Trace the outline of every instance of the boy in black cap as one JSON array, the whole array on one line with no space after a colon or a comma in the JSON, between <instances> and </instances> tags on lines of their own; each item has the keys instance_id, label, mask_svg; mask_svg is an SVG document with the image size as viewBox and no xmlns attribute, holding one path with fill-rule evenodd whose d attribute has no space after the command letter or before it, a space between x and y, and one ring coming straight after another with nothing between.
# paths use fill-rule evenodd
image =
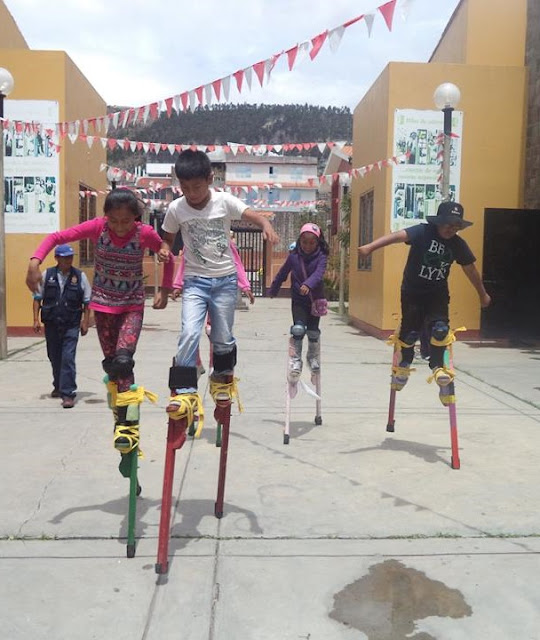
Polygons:
<instances>
[{"instance_id":1,"label":"boy in black cap","mask_svg":"<svg viewBox=\"0 0 540 640\"><path fill-rule=\"evenodd\" d=\"M44 324L48 358L51 363L53 374L53 390L50 397L62 399L62 407L67 409L74 407L76 392L76 372L75 359L79 333L84 336L88 332L89 316L89 303L91 292L91 287L85 274L73 266L74 251L70 245L65 244L56 246L55 252L56 266L44 271L38 292L33 295L34 332L41 332L39 313L41 309L41 320Z\"/></svg>"},{"instance_id":2,"label":"boy in black cap","mask_svg":"<svg viewBox=\"0 0 540 640\"><path fill-rule=\"evenodd\" d=\"M398 338L401 349L401 360L398 366L393 367L392 388L400 391L407 383L414 354L414 346L423 327L427 329L430 339L430 355L429 364L442 395L454 376L444 365L444 352L451 339L449 324L449 293L447 280L452 262L457 261L477 292L482 307L487 307L491 300L484 287L479 273L474 264L476 259L466 242L456 232L473 224L465 220L462 204L447 201L440 204L436 216L427 216L427 224L420 224L386 235L358 248L359 256L366 257L376 250L391 244L405 242L410 248L401 286L401 303L402 319Z\"/></svg>"}]
</instances>

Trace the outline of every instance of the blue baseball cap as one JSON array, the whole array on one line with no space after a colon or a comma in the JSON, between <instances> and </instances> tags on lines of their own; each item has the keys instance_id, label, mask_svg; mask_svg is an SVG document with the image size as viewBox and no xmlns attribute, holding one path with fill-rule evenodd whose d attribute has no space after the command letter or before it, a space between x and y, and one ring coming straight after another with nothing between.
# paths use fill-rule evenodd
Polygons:
<instances>
[{"instance_id":1,"label":"blue baseball cap","mask_svg":"<svg viewBox=\"0 0 540 640\"><path fill-rule=\"evenodd\" d=\"M72 247L67 244L63 244L56 247L54 255L60 257L67 257L72 256L74 255L74 251Z\"/></svg>"}]
</instances>

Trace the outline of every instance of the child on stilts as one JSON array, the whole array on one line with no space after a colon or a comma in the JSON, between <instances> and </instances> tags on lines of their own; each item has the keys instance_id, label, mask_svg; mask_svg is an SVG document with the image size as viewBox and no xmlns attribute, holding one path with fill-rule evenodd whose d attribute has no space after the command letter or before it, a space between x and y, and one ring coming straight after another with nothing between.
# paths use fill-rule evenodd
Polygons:
<instances>
[{"instance_id":1,"label":"child on stilts","mask_svg":"<svg viewBox=\"0 0 540 640\"><path fill-rule=\"evenodd\" d=\"M320 373L320 331L319 327L320 317L312 314L312 301L324 298L323 278L326 268L329 249L321 230L316 224L307 223L302 226L297 242L289 247L290 251L286 261L276 275L269 289L269 296L273 299L278 293L282 284L290 273L291 277L291 302L293 323L290 330L291 335L289 348L288 381L292 384L297 383L302 371L302 349L303 339L307 334L308 344L306 359L312 374Z\"/></svg>"},{"instance_id":2,"label":"child on stilts","mask_svg":"<svg viewBox=\"0 0 540 640\"><path fill-rule=\"evenodd\" d=\"M236 362L236 342L232 332L238 285L237 267L234 262L230 239L231 220L241 219L262 228L264 239L274 243L278 240L270 222L236 197L224 192L218 192L210 188L213 180L212 166L205 152L190 150L181 153L175 164L175 171L184 195L170 204L163 223L163 244L158 256L160 260L168 260L176 234L180 231L183 239L185 268L182 293L182 321L177 353L169 377L171 396L167 410L176 420L193 415L201 405L197 381L197 354L202 329L208 312L211 328L210 339L213 350L213 372L210 382L210 391L215 403L230 403L234 394L234 369Z\"/></svg>"},{"instance_id":3,"label":"child on stilts","mask_svg":"<svg viewBox=\"0 0 540 640\"><path fill-rule=\"evenodd\" d=\"M474 264L476 260L467 243L457 233L473 223L464 220L464 208L457 202L445 201L439 205L436 216L426 216L427 224L420 224L386 235L358 248L359 257L367 257L374 251L391 244L405 242L410 248L401 286L401 310L402 318L398 339L401 355L392 372L392 388L399 392L406 384L410 374L410 366L414 357L414 346L421 334L422 329L426 327L429 334L429 363L433 378L438 385L441 402L445 404L444 397L453 381L454 375L445 365L444 358L446 349L453 339L449 324L449 297L448 280L451 264L455 261L461 266L465 274L476 290L482 307L487 307L491 300L485 289L480 275Z\"/></svg>"},{"instance_id":4,"label":"child on stilts","mask_svg":"<svg viewBox=\"0 0 540 640\"><path fill-rule=\"evenodd\" d=\"M133 358L142 327L145 295L143 276L143 257L146 249L150 249L157 253L161 247L161 239L152 227L139 221L143 205L133 192L127 189L118 188L110 192L106 197L104 205L104 217L99 217L49 235L41 242L30 261L26 282L31 291L36 291L42 276L39 267L50 251L57 245L87 239L95 243L95 270L89 307L93 310L97 332L104 358L101 365L108 376L107 386L110 399L110 405L115 417L114 447L124 456L139 446L139 420L130 419L129 408L132 403L139 405L143 398L133 395L134 375L133 370L135 362ZM172 289L173 261L168 259L164 265L162 287L155 297L153 307L160 310L166 307L169 293ZM122 461L120 467L122 475L129 475L128 469L122 469Z\"/></svg>"}]
</instances>

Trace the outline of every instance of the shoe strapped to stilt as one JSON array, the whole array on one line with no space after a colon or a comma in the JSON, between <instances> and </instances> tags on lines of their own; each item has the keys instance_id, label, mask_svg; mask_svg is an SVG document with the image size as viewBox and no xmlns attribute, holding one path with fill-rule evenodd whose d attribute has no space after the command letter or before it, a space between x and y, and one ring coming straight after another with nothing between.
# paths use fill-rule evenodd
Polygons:
<instances>
[{"instance_id":1,"label":"shoe strapped to stilt","mask_svg":"<svg viewBox=\"0 0 540 640\"><path fill-rule=\"evenodd\" d=\"M116 407L127 407L126 416L126 422L130 424L118 424L115 429L114 438L114 446L120 453L125 454L129 453L139 446L139 406L146 398L153 403L157 402L158 396L139 385L134 385L127 391L117 393L116 402ZM138 448L138 456L143 457L142 449Z\"/></svg>"},{"instance_id":2,"label":"shoe strapped to stilt","mask_svg":"<svg viewBox=\"0 0 540 640\"><path fill-rule=\"evenodd\" d=\"M455 373L446 367L438 367L433 370L432 375L427 378L428 383L430 383L434 380L441 388L447 386L452 383L455 377Z\"/></svg>"},{"instance_id":3,"label":"shoe strapped to stilt","mask_svg":"<svg viewBox=\"0 0 540 640\"><path fill-rule=\"evenodd\" d=\"M243 406L239 397L238 385L239 379L234 377L229 381L217 380L210 378L210 392L215 403L224 404L232 402L236 398L237 400L239 412L243 412Z\"/></svg>"},{"instance_id":4,"label":"shoe strapped to stilt","mask_svg":"<svg viewBox=\"0 0 540 640\"><path fill-rule=\"evenodd\" d=\"M401 365L392 367L391 389L399 391L407 384L410 374L410 372L416 370L410 367L410 365L405 363Z\"/></svg>"},{"instance_id":5,"label":"shoe strapped to stilt","mask_svg":"<svg viewBox=\"0 0 540 640\"><path fill-rule=\"evenodd\" d=\"M183 393L171 396L166 411L171 419L176 420L186 419L188 426L194 423L196 417L198 422L195 437L200 437L204 422L204 410L201 398L197 392L191 393Z\"/></svg>"}]
</instances>

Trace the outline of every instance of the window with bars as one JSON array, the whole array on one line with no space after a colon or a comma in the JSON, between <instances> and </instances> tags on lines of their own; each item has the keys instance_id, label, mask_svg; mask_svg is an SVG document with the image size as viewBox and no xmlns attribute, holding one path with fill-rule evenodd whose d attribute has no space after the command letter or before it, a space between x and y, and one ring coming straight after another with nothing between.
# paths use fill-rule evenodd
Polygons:
<instances>
[{"instance_id":1,"label":"window with bars","mask_svg":"<svg viewBox=\"0 0 540 640\"><path fill-rule=\"evenodd\" d=\"M373 220L374 194L373 189L360 197L359 214L359 236L358 247L373 241ZM371 271L372 266L372 256L364 257L359 256L357 263L357 270Z\"/></svg>"},{"instance_id":2,"label":"window with bars","mask_svg":"<svg viewBox=\"0 0 540 640\"><path fill-rule=\"evenodd\" d=\"M85 185L79 184L79 223L81 223L96 217L96 212L97 196L91 195L92 189ZM94 245L89 239L79 240L79 246L80 266L86 266L93 265L94 261Z\"/></svg>"}]
</instances>

